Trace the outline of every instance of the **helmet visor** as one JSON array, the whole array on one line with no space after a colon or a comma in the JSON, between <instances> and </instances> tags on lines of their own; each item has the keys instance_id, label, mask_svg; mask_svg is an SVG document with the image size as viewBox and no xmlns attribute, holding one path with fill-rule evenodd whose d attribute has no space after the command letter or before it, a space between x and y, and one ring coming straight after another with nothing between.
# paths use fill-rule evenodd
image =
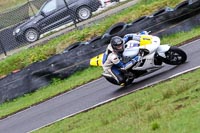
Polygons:
<instances>
[{"instance_id":1,"label":"helmet visor","mask_svg":"<svg viewBox=\"0 0 200 133\"><path fill-rule=\"evenodd\" d=\"M123 48L122 44L120 45L115 46L115 49L118 50L122 50Z\"/></svg>"}]
</instances>

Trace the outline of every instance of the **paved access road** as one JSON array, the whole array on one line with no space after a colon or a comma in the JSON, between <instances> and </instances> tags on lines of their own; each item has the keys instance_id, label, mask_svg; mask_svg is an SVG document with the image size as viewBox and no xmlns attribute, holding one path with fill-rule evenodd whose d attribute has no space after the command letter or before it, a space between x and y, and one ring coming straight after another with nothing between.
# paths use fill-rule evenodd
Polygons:
<instances>
[{"instance_id":1,"label":"paved access road","mask_svg":"<svg viewBox=\"0 0 200 133\"><path fill-rule=\"evenodd\" d=\"M74 115L79 112L83 111L96 106L110 100L115 99L122 96L135 91L144 87L145 86L152 85L153 83L170 78L175 75L191 70L191 69L200 67L200 49L199 45L200 43L200 39L193 42L185 45L181 47L188 55L188 59L186 63L182 65L178 66L171 66L167 65L158 71L148 75L145 77L139 78L134 82L132 86L126 88L122 88L118 86L113 85L109 83L102 78L80 87L72 91L66 93L47 101L36 106L31 107L28 109L11 116L0 121L0 133L20 133L29 132L36 129L54 122L61 119Z\"/></svg>"}]
</instances>

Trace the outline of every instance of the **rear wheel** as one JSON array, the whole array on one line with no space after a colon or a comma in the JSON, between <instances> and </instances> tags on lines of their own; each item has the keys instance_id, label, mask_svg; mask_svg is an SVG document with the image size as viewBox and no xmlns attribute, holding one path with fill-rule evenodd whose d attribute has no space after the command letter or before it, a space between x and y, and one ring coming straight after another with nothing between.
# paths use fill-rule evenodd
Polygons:
<instances>
[{"instance_id":1,"label":"rear wheel","mask_svg":"<svg viewBox=\"0 0 200 133\"><path fill-rule=\"evenodd\" d=\"M185 52L181 49L177 47L172 47L165 53L166 57L166 58L163 59L163 62L167 64L174 65L178 65L182 64L187 60L187 56Z\"/></svg>"},{"instance_id":2,"label":"rear wheel","mask_svg":"<svg viewBox=\"0 0 200 133\"><path fill-rule=\"evenodd\" d=\"M80 21L85 20L91 17L92 16L92 12L90 8L86 6L84 6L80 7L77 11L77 15L78 19L82 20Z\"/></svg>"},{"instance_id":3,"label":"rear wheel","mask_svg":"<svg viewBox=\"0 0 200 133\"><path fill-rule=\"evenodd\" d=\"M126 79L125 84L125 86L127 86L133 83L134 79L135 78L128 78L130 79Z\"/></svg>"}]
</instances>

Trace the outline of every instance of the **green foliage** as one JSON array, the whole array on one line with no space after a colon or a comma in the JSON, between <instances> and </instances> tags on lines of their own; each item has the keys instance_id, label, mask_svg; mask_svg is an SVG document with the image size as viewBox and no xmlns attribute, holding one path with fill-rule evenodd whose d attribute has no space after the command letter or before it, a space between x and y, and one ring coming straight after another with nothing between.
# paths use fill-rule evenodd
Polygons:
<instances>
[{"instance_id":1,"label":"green foliage","mask_svg":"<svg viewBox=\"0 0 200 133\"><path fill-rule=\"evenodd\" d=\"M10 10L8 9L14 8L20 6L28 1L26 0L0 0L0 12L4 11L3 12L6 10Z\"/></svg>"},{"instance_id":2,"label":"green foliage","mask_svg":"<svg viewBox=\"0 0 200 133\"><path fill-rule=\"evenodd\" d=\"M161 115L158 109L154 110L152 110L148 111L147 116L147 121L151 122L157 119L161 118Z\"/></svg>"},{"instance_id":3,"label":"green foliage","mask_svg":"<svg viewBox=\"0 0 200 133\"><path fill-rule=\"evenodd\" d=\"M153 122L151 126L152 126L152 130L156 130L157 129L160 127L158 123L157 122Z\"/></svg>"},{"instance_id":4,"label":"green foliage","mask_svg":"<svg viewBox=\"0 0 200 133\"><path fill-rule=\"evenodd\" d=\"M173 93L175 93L173 89L165 89L167 90L163 91L162 96L163 94L163 99L165 99L169 98L175 94Z\"/></svg>"}]
</instances>

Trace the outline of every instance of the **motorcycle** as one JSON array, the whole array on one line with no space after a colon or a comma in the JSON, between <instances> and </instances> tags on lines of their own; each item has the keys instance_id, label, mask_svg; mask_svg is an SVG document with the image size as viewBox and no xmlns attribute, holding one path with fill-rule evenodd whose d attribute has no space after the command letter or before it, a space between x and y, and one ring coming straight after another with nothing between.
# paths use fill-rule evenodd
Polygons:
<instances>
[{"instance_id":1,"label":"motorcycle","mask_svg":"<svg viewBox=\"0 0 200 133\"><path fill-rule=\"evenodd\" d=\"M151 35L142 35L140 41L139 46L136 45L138 42L134 40L129 41L125 44L124 49L122 61L125 63L130 61L134 56L139 55L141 58L137 63L127 70L122 71L123 74L125 78L125 86L131 84L134 80L136 78L140 77L158 70L164 66L164 62L165 64L174 65L180 65L186 62L187 58L187 54L180 48L175 46L171 46L167 44L163 45L160 45L160 41L159 37ZM102 64L102 54L99 55L91 59L90 64L94 66L98 66L97 65L101 66ZM113 83L111 79L110 81L109 78L105 78L110 82Z\"/></svg>"}]
</instances>

